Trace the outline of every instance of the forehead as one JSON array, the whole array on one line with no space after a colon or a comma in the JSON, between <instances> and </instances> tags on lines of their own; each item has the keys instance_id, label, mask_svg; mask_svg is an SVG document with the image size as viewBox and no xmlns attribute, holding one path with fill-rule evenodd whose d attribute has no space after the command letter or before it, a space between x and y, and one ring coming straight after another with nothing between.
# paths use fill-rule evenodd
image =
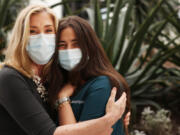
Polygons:
<instances>
[{"instance_id":1,"label":"forehead","mask_svg":"<svg viewBox=\"0 0 180 135\"><path fill-rule=\"evenodd\" d=\"M73 28L69 27L65 28L60 32L60 38L59 36L60 40L73 40L77 38L76 34Z\"/></svg>"},{"instance_id":2,"label":"forehead","mask_svg":"<svg viewBox=\"0 0 180 135\"><path fill-rule=\"evenodd\" d=\"M46 24L47 25L53 25L54 21L53 23L53 18L50 14L45 11L43 11L41 12L32 14L30 17L30 26L33 25L34 26Z\"/></svg>"}]
</instances>

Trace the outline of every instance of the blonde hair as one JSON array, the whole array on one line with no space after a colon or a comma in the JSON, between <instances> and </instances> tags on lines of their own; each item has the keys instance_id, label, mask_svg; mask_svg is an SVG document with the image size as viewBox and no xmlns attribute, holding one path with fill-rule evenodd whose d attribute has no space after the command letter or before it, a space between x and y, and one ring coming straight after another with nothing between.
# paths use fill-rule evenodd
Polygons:
<instances>
[{"instance_id":1,"label":"blonde hair","mask_svg":"<svg viewBox=\"0 0 180 135\"><path fill-rule=\"evenodd\" d=\"M0 62L0 71L4 65L4 63Z\"/></svg>"},{"instance_id":2,"label":"blonde hair","mask_svg":"<svg viewBox=\"0 0 180 135\"><path fill-rule=\"evenodd\" d=\"M30 5L21 11L16 20L12 33L9 44L7 49L6 54L5 64L6 64L13 67L26 76L31 78L34 74L32 68L32 62L28 55L26 50L26 46L27 46L30 34L29 32L30 30L30 18L32 14L35 14L43 12L47 12L52 18L54 22L54 26L56 31L57 31L58 20L55 15L50 8L47 7L43 5ZM52 58L44 67L45 71L49 70L50 66L52 62Z\"/></svg>"}]
</instances>

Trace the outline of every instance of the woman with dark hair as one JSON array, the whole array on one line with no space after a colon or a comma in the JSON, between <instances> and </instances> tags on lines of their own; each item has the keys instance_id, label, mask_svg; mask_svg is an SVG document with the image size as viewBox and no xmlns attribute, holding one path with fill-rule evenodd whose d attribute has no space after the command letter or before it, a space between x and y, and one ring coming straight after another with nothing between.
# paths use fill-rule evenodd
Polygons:
<instances>
[{"instance_id":1,"label":"woman with dark hair","mask_svg":"<svg viewBox=\"0 0 180 135\"><path fill-rule=\"evenodd\" d=\"M70 16L59 21L56 43L57 44L56 49L54 62L50 76L51 78L50 89L51 93L50 98L53 104L55 102L57 106L60 125L70 124L78 122L92 119L102 117L105 113L105 107L111 92L112 87L116 87L118 89L117 94L117 98L125 91L127 94L127 109L130 110L129 95L129 89L128 85L125 80L113 67L107 57L98 38L93 30L86 20L76 16ZM114 131L111 135L124 135L123 123L120 119L113 127ZM55 97L56 94L59 97ZM56 101L53 99L58 99Z\"/></svg>"}]
</instances>

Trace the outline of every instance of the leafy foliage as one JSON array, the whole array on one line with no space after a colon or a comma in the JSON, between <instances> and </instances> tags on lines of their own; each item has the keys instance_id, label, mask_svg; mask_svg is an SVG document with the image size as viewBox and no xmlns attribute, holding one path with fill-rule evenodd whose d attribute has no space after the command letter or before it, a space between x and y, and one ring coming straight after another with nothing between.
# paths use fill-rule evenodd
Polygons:
<instances>
[{"instance_id":1,"label":"leafy foliage","mask_svg":"<svg viewBox=\"0 0 180 135\"><path fill-rule=\"evenodd\" d=\"M1 17L0 22L0 61L3 61L5 57L2 53L2 52L5 47L7 43L7 34L8 30L10 30L12 28L14 20L16 19L16 16L19 10L27 4L29 2L26 0L1 0L0 3L0 19Z\"/></svg>"},{"instance_id":2,"label":"leafy foliage","mask_svg":"<svg viewBox=\"0 0 180 135\"><path fill-rule=\"evenodd\" d=\"M180 84L180 52L180 41L179 32L180 28L179 19L177 15L178 10L175 8L180 4L175 0L170 1L166 0L154 0L150 1L146 0L114 0L116 1L108 0L101 2L98 0L90 1L90 8L86 8L86 10L89 16L90 21L100 40L110 60L115 68L119 72L125 77L129 84L131 88L131 95L132 107L135 113L137 106L146 105L151 105L157 108L160 108L160 105L156 102L160 102L157 99L163 95L169 96L170 92L174 97L177 93L179 96ZM174 106L180 103L180 100L177 98L176 102L174 102ZM168 68L167 62L173 65L172 67ZM70 1L66 0L66 7ZM67 12L72 14L71 10Z\"/></svg>"},{"instance_id":3,"label":"leafy foliage","mask_svg":"<svg viewBox=\"0 0 180 135\"><path fill-rule=\"evenodd\" d=\"M140 132L144 134L147 133L147 135L170 135L174 134L172 129L176 127L173 127L173 123L170 117L170 111L163 109L161 109L156 112L152 110L151 109L150 107L146 107L141 114L141 118L140 123L136 128L138 129L131 133L131 135L136 135L138 130L144 130Z\"/></svg>"}]
</instances>

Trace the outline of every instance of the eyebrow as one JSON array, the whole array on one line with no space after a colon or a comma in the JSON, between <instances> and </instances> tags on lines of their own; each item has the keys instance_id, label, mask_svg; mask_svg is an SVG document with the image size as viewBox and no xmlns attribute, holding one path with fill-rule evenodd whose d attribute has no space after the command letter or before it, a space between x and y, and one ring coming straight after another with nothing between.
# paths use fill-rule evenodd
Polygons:
<instances>
[{"instance_id":1,"label":"eyebrow","mask_svg":"<svg viewBox=\"0 0 180 135\"><path fill-rule=\"evenodd\" d=\"M63 40L59 41L59 43L65 43L65 41L61 41Z\"/></svg>"},{"instance_id":2,"label":"eyebrow","mask_svg":"<svg viewBox=\"0 0 180 135\"><path fill-rule=\"evenodd\" d=\"M72 42L77 42L78 40L77 39L73 39Z\"/></svg>"},{"instance_id":3,"label":"eyebrow","mask_svg":"<svg viewBox=\"0 0 180 135\"><path fill-rule=\"evenodd\" d=\"M70 41L72 42L77 42L78 40L77 39L73 39L73 40ZM65 41L61 40L60 39L59 43L65 43Z\"/></svg>"},{"instance_id":4,"label":"eyebrow","mask_svg":"<svg viewBox=\"0 0 180 135\"><path fill-rule=\"evenodd\" d=\"M45 25L45 27L53 27L53 25ZM30 26L32 28L37 28L37 26L32 26L34 25Z\"/></svg>"},{"instance_id":5,"label":"eyebrow","mask_svg":"<svg viewBox=\"0 0 180 135\"><path fill-rule=\"evenodd\" d=\"M30 28L38 28L35 26L30 26Z\"/></svg>"},{"instance_id":6,"label":"eyebrow","mask_svg":"<svg viewBox=\"0 0 180 135\"><path fill-rule=\"evenodd\" d=\"M53 25L45 25L45 27L53 27Z\"/></svg>"}]
</instances>

